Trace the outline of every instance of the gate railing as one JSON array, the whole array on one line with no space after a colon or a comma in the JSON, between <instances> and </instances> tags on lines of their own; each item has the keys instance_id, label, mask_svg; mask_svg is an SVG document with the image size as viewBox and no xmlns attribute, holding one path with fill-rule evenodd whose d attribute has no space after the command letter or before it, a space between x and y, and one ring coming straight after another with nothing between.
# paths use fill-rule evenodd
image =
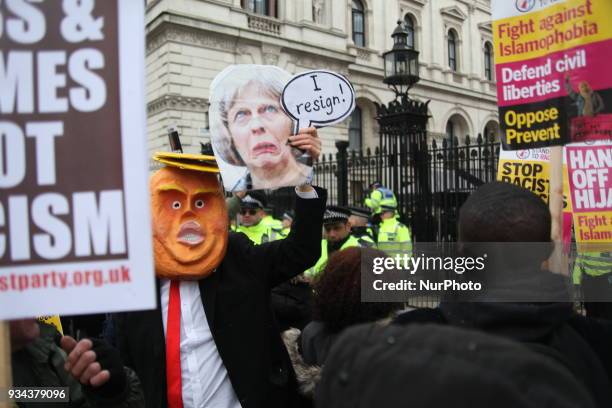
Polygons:
<instances>
[{"instance_id":1,"label":"gate railing","mask_svg":"<svg viewBox=\"0 0 612 408\"><path fill-rule=\"evenodd\" d=\"M495 180L499 155L499 143L492 137L485 138L479 135L475 138L466 136L461 145L457 138L450 140L445 139L440 143L433 140L428 144L426 154L407 154L402 150L390 153L385 149L367 149L356 151L348 151L348 142L336 142L338 150L336 154L324 154L314 166L313 184L326 188L328 192L328 203L336 205L364 206L364 201L368 193L369 185L376 181L393 189L397 197L401 219L415 231L424 231L428 233L416 239L420 241L439 242L450 242L456 240L456 225L459 208L471 193L481 184ZM292 189L281 189L271 193L270 200L274 205L277 217L285 210L293 206L293 196ZM415 174L419 174L428 180L417 182Z\"/></svg>"}]
</instances>

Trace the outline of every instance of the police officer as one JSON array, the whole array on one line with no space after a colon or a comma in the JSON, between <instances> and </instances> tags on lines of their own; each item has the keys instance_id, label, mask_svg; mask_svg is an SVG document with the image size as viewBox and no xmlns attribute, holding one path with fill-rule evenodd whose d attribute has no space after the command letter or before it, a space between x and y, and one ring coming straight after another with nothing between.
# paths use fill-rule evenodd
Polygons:
<instances>
[{"instance_id":1,"label":"police officer","mask_svg":"<svg viewBox=\"0 0 612 408\"><path fill-rule=\"evenodd\" d=\"M365 204L370 210L373 216L377 216L381 213L381 209L380 204L383 199L394 197L393 191L385 187L378 181L376 181L370 185L370 193L365 200Z\"/></svg>"},{"instance_id":2,"label":"police officer","mask_svg":"<svg viewBox=\"0 0 612 408\"><path fill-rule=\"evenodd\" d=\"M608 251L603 252L591 251L579 253L574 264L573 277L574 284L581 284L583 293L585 300L584 305L588 316L612 320L612 253ZM603 302L604 299L610 299L610 302Z\"/></svg>"},{"instance_id":3,"label":"police officer","mask_svg":"<svg viewBox=\"0 0 612 408\"><path fill-rule=\"evenodd\" d=\"M381 221L377 228L376 239L378 248L392 255L400 253L405 254L412 255L412 242L411 233L408 227L397 220L397 201L394 194L389 190L390 194L384 194L378 202L378 209Z\"/></svg>"},{"instance_id":4,"label":"police officer","mask_svg":"<svg viewBox=\"0 0 612 408\"><path fill-rule=\"evenodd\" d=\"M242 199L240 203L240 211L238 215L239 226L236 228L236 232L243 232L252 241L256 244L260 244L272 241L276 239L276 235L273 230L266 226L262 221L265 214L263 209L266 202L265 194L260 191L249 191Z\"/></svg>"},{"instance_id":5,"label":"police officer","mask_svg":"<svg viewBox=\"0 0 612 408\"><path fill-rule=\"evenodd\" d=\"M369 222L369 212L367 209L353 206L354 207L349 207L351 214L349 218L349 222L351 225L351 234L357 238L362 247L370 247L375 246L375 244L372 227Z\"/></svg>"},{"instance_id":6,"label":"police officer","mask_svg":"<svg viewBox=\"0 0 612 408\"><path fill-rule=\"evenodd\" d=\"M325 267L328 258L333 252L356 246L360 246L358 239L351 234L351 225L348 218L351 214L350 210L337 206L328 206L323 217L324 237L322 244L321 256L315 265L305 272L306 277L313 278L320 274Z\"/></svg>"}]
</instances>

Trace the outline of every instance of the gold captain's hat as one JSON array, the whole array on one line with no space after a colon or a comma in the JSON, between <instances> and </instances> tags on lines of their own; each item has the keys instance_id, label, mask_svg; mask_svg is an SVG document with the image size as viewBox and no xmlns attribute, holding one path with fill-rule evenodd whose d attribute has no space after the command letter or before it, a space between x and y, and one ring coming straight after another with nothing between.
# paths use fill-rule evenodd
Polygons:
<instances>
[{"instance_id":1,"label":"gold captain's hat","mask_svg":"<svg viewBox=\"0 0 612 408\"><path fill-rule=\"evenodd\" d=\"M219 173L219 168L214 156L208 155L191 154L170 152L156 152L153 157L153 160L157 161L171 167L177 167L181 169L212 173Z\"/></svg>"}]
</instances>

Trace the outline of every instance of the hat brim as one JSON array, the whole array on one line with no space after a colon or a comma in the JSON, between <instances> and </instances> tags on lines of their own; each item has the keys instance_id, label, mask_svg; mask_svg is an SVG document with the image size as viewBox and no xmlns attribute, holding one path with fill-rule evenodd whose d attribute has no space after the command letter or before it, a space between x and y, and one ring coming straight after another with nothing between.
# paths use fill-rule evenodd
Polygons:
<instances>
[{"instance_id":1,"label":"hat brim","mask_svg":"<svg viewBox=\"0 0 612 408\"><path fill-rule=\"evenodd\" d=\"M324 219L323 221L323 225L328 225L338 223L344 223L348 222L348 218L344 218L334 217L336 218Z\"/></svg>"},{"instance_id":2,"label":"hat brim","mask_svg":"<svg viewBox=\"0 0 612 408\"><path fill-rule=\"evenodd\" d=\"M249 203L242 203L240 204L240 208L251 209L263 209L262 207L255 203L247 202Z\"/></svg>"},{"instance_id":3,"label":"hat brim","mask_svg":"<svg viewBox=\"0 0 612 408\"><path fill-rule=\"evenodd\" d=\"M154 154L153 159L168 166L180 168L181 169L197 171L207 173L213 173L218 174L220 171L214 156L178 153L166 152L158 152Z\"/></svg>"}]
</instances>

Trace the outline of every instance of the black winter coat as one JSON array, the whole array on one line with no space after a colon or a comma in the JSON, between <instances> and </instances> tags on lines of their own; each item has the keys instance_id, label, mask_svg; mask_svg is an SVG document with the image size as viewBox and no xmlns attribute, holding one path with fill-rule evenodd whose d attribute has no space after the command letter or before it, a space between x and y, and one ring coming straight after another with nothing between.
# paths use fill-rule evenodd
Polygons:
<instances>
[{"instance_id":1,"label":"black winter coat","mask_svg":"<svg viewBox=\"0 0 612 408\"><path fill-rule=\"evenodd\" d=\"M283 283L273 289L271 295L271 303L281 333L291 328L296 328L301 331L311 321L312 307L312 289L309 283L301 280L296 281L292 280Z\"/></svg>"},{"instance_id":2,"label":"black winter coat","mask_svg":"<svg viewBox=\"0 0 612 408\"><path fill-rule=\"evenodd\" d=\"M295 220L289 235L286 239L255 246L243 233L230 233L226 256L215 272L199 282L205 313L216 345L236 394L243 408L255 408L292 407L299 404L296 388L295 375L281 337L270 306L270 292L272 288L311 267L320 256L321 225L326 202L326 190L317 189L318 199L296 199ZM159 308L151 311L123 313L115 316L118 346L126 364L134 369L141 379L148 408L167 408L165 365L165 344L161 312Z\"/></svg>"},{"instance_id":3,"label":"black winter coat","mask_svg":"<svg viewBox=\"0 0 612 408\"><path fill-rule=\"evenodd\" d=\"M580 380L591 393L599 407L612 407L612 352L609 347L612 342L612 323L591 319L575 314L571 302L550 302L532 303L475 301L471 298L470 301L458 302L443 301L437 309L419 309L399 315L395 320L395 324L430 323L447 324L460 327L476 329L518 341L523 343L553 348L548 355L564 364ZM564 278L558 275L543 271L532 271L536 278L538 290L546 290L545 298L549 299L555 297L568 299ZM527 291L536 287L535 280L526 279L517 279L517 290ZM517 273L521 278L525 278L528 273ZM535 349L546 352L546 348ZM507 286L505 290L513 288Z\"/></svg>"}]
</instances>

